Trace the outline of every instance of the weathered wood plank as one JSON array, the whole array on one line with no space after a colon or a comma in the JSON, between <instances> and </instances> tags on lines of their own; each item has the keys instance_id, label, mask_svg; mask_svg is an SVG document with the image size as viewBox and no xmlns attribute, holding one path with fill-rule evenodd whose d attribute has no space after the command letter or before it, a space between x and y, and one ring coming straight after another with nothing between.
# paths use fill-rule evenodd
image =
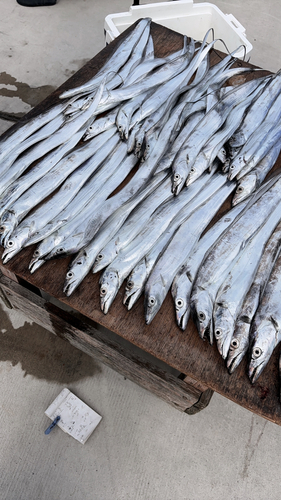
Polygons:
<instances>
[{"instance_id":1,"label":"weathered wood plank","mask_svg":"<svg viewBox=\"0 0 281 500\"><path fill-rule=\"evenodd\" d=\"M12 306L22 312L30 319L89 355L100 360L125 376L164 400L179 410L184 411L200 401L201 391L167 373L138 356L133 356L130 352L114 342L109 340L97 330L45 300L7 278L3 276L0 279L0 287Z\"/></svg>"},{"instance_id":2,"label":"weathered wood plank","mask_svg":"<svg viewBox=\"0 0 281 500\"><path fill-rule=\"evenodd\" d=\"M4 276L5 276L14 281L18 283L19 281L16 275L6 267L0 261L0 270Z\"/></svg>"}]
</instances>

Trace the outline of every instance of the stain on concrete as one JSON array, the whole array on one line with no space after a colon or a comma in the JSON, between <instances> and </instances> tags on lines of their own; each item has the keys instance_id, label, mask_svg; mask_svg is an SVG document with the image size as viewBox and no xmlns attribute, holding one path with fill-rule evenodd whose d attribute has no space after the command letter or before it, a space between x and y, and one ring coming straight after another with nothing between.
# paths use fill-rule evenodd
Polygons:
<instances>
[{"instance_id":1,"label":"stain on concrete","mask_svg":"<svg viewBox=\"0 0 281 500\"><path fill-rule=\"evenodd\" d=\"M10 361L13 367L20 363L25 376L30 375L36 378L65 384L69 384L90 376L94 376L101 371L92 358L34 323L32 324L26 323L18 328L13 330L12 322L0 303L0 361Z\"/></svg>"},{"instance_id":2,"label":"stain on concrete","mask_svg":"<svg viewBox=\"0 0 281 500\"><path fill-rule=\"evenodd\" d=\"M75 69L65 69L64 73L67 78L69 78L85 65L89 60L88 58L84 58L86 59L82 59L74 60L70 61L70 65L74 65L75 67Z\"/></svg>"},{"instance_id":3,"label":"stain on concrete","mask_svg":"<svg viewBox=\"0 0 281 500\"><path fill-rule=\"evenodd\" d=\"M243 479L247 478L249 474L249 470L252 459L258 447L260 441L264 433L265 428L267 424L267 420L259 420L253 413L251 420L249 435L248 441L247 441L246 445L244 461L243 469L241 475ZM258 431L258 435L256 439L253 437L255 428L257 433Z\"/></svg>"},{"instance_id":4,"label":"stain on concrete","mask_svg":"<svg viewBox=\"0 0 281 500\"><path fill-rule=\"evenodd\" d=\"M17 97L26 103L33 107L39 103L54 91L57 88L50 85L45 85L37 87L31 87L27 83L19 82L15 77L3 71L0 75L0 84L5 85L11 85L17 88L16 89L2 88L0 90L0 95L6 97L11 97L9 98Z\"/></svg>"}]
</instances>

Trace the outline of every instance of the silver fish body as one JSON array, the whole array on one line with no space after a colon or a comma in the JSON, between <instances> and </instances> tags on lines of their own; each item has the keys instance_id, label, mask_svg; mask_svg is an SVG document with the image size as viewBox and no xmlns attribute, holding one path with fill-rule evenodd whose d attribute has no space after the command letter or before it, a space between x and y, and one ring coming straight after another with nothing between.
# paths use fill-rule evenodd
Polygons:
<instances>
[{"instance_id":1,"label":"silver fish body","mask_svg":"<svg viewBox=\"0 0 281 500\"><path fill-rule=\"evenodd\" d=\"M273 185L266 191L261 188L262 196L256 198L256 200L231 226L219 239L209 253L200 268L193 289L191 300L191 308L196 320L200 336L203 338L206 331L212 331L212 319L213 303L218 290L228 272L229 266L244 248L247 242L258 230L273 210L280 198L279 187L281 184L281 179L275 180Z\"/></svg>"},{"instance_id":2,"label":"silver fish body","mask_svg":"<svg viewBox=\"0 0 281 500\"><path fill-rule=\"evenodd\" d=\"M95 120L94 121L87 129L83 138L83 141L87 141L100 134L108 130L113 127L114 127L116 121L116 117L119 108L115 108L104 116Z\"/></svg>"},{"instance_id":3,"label":"silver fish body","mask_svg":"<svg viewBox=\"0 0 281 500\"><path fill-rule=\"evenodd\" d=\"M36 182L59 163L64 156L75 147L79 140L80 134L75 133L70 139L60 146L52 151L48 154L28 172L12 183L0 198L0 215L2 216L5 210L21 196L30 186Z\"/></svg>"},{"instance_id":4,"label":"silver fish body","mask_svg":"<svg viewBox=\"0 0 281 500\"><path fill-rule=\"evenodd\" d=\"M124 83L124 87L126 87L138 82L144 78L152 71L166 63L168 61L164 58L155 58L153 59L145 60L136 67L130 74L126 79Z\"/></svg>"},{"instance_id":5,"label":"silver fish body","mask_svg":"<svg viewBox=\"0 0 281 500\"><path fill-rule=\"evenodd\" d=\"M53 197L38 208L17 227L11 235L12 226L6 229L7 235L4 241L6 249L5 256L5 263L9 260L22 248L30 237L44 227L47 223L67 206L86 182L89 177L95 172L104 160L116 146L118 142L118 138L117 134L110 137L111 133L101 135L97 138L89 143L87 148L83 147L67 156L53 169L23 194L7 211L7 217L3 214L6 226L12 213L13 221L19 223L33 207L57 188L67 174L67 178ZM106 142L106 148L102 147Z\"/></svg>"},{"instance_id":6,"label":"silver fish body","mask_svg":"<svg viewBox=\"0 0 281 500\"><path fill-rule=\"evenodd\" d=\"M196 247L182 266L174 278L171 290L175 305L177 325L183 330L185 330L190 316L190 298L193 285L199 268L203 260L221 235L228 228L247 205L246 201L230 211L215 223L199 241Z\"/></svg>"},{"instance_id":7,"label":"silver fish body","mask_svg":"<svg viewBox=\"0 0 281 500\"><path fill-rule=\"evenodd\" d=\"M125 63L128 59L134 47L147 25L152 20L148 19L142 19L134 29L123 41L108 60L97 74L87 82L78 87L64 91L59 97L63 99L72 97L81 93L90 92L100 85L100 83L106 78L108 82Z\"/></svg>"},{"instance_id":8,"label":"silver fish body","mask_svg":"<svg viewBox=\"0 0 281 500\"><path fill-rule=\"evenodd\" d=\"M240 178L252 169L270 150L279 139L278 133L281 117L281 92L268 112L262 124L256 132L250 136L248 140L230 164L229 179ZM274 133L277 127L277 134Z\"/></svg>"},{"instance_id":9,"label":"silver fish body","mask_svg":"<svg viewBox=\"0 0 281 500\"><path fill-rule=\"evenodd\" d=\"M233 147L239 147L243 146L254 132L263 122L271 106L279 94L280 92L280 80L281 76L280 73L274 76L273 79L271 76L267 81L266 86L262 89L261 94L251 106L241 125L232 137L229 144Z\"/></svg>"},{"instance_id":10,"label":"silver fish body","mask_svg":"<svg viewBox=\"0 0 281 500\"><path fill-rule=\"evenodd\" d=\"M93 267L93 272L97 272L109 265L122 249L126 247L137 235L147 223L155 210L165 202L172 198L171 187L171 180L169 175L148 197L143 200L129 217L112 239L108 242L106 246L99 250L96 260Z\"/></svg>"},{"instance_id":11,"label":"silver fish body","mask_svg":"<svg viewBox=\"0 0 281 500\"><path fill-rule=\"evenodd\" d=\"M111 239L113 234L117 232L133 209L147 196L151 193L164 178L166 174L162 173L155 176L138 192L130 199L117 209L104 223L89 245L81 249L76 258L74 259L66 276L64 287L64 291L67 296L71 295L88 273L93 265L100 248L106 244Z\"/></svg>"},{"instance_id":12,"label":"silver fish body","mask_svg":"<svg viewBox=\"0 0 281 500\"><path fill-rule=\"evenodd\" d=\"M179 227L168 246L158 261L149 277L145 289L145 316L147 325L151 322L159 310L169 290L173 280L176 274L191 252L203 231L215 214L221 205L233 190L236 187L230 183L225 183L225 177L221 174L217 174L210 182L215 190L207 200ZM217 189L214 181L218 181ZM208 191L209 185L204 190Z\"/></svg>"},{"instance_id":13,"label":"silver fish body","mask_svg":"<svg viewBox=\"0 0 281 500\"><path fill-rule=\"evenodd\" d=\"M103 82L93 97L91 104L87 110L79 114L79 116L71 121L65 122L61 128L57 132L34 147L21 158L16 161L5 177L5 188L11 183L11 177L15 179L28 167L36 160L50 152L52 157L54 148L72 142L71 138L75 137L76 142L73 146L77 144L84 134L83 126L87 127L92 115L98 104L105 84ZM33 171L40 172L40 164L37 164L34 169L30 173L31 177L35 175ZM2 213L3 206L5 209L5 195L0 204L0 213ZM46 167L46 157L40 163ZM4 182L2 179L2 189L4 189ZM42 168L42 176L44 172Z\"/></svg>"},{"instance_id":14,"label":"silver fish body","mask_svg":"<svg viewBox=\"0 0 281 500\"><path fill-rule=\"evenodd\" d=\"M219 290L215 300L213 313L214 327L214 333L217 343L218 350L225 360L230 346L231 339L234 332L235 323L242 306L247 293L251 285L259 264L264 249L267 241L280 220L280 202L263 225L261 230L255 235L248 244L235 264L230 270L223 284Z\"/></svg>"},{"instance_id":15,"label":"silver fish body","mask_svg":"<svg viewBox=\"0 0 281 500\"><path fill-rule=\"evenodd\" d=\"M5 175L7 171L13 164L18 157L32 146L37 143L48 138L54 133L62 126L65 121L63 114L59 114L52 120L42 127L40 130L33 134L25 140L20 142L2 162L1 165L1 171L0 180L1 192L3 192L5 188Z\"/></svg>"},{"instance_id":16,"label":"silver fish body","mask_svg":"<svg viewBox=\"0 0 281 500\"><path fill-rule=\"evenodd\" d=\"M280 252L281 225L280 222L269 239L266 245L257 270L255 277L247 294L235 325L235 330L231 340L230 346L227 359L227 367L230 373L234 371L240 363L247 351L249 346L249 340L251 323L260 303L267 282Z\"/></svg>"},{"instance_id":17,"label":"silver fish body","mask_svg":"<svg viewBox=\"0 0 281 500\"><path fill-rule=\"evenodd\" d=\"M76 246L82 248L84 239L89 240L84 244L86 245L95 234L95 229L106 217L106 211L103 209L106 199L130 171L136 163L135 159L126 155L126 145L122 142L115 149L108 159L98 171L82 189L70 204L75 215L71 217L61 219L61 224L56 231L53 232L41 242L37 248L35 259L32 260L31 269L34 270L40 265L37 261L41 260L41 266L44 262L42 257L46 260L57 257L61 257L68 253L75 253ZM78 205L76 199L79 195L81 205L77 208ZM82 197L85 190L87 196ZM68 208L64 210L68 215ZM119 165L123 165L119 170Z\"/></svg>"},{"instance_id":18,"label":"silver fish body","mask_svg":"<svg viewBox=\"0 0 281 500\"><path fill-rule=\"evenodd\" d=\"M280 153L281 145L281 141L279 140L274 144L272 148L263 158L251 171L240 178L235 194L233 198L232 204L235 205L243 200L247 197L259 187L262 183L266 176L274 165Z\"/></svg>"},{"instance_id":19,"label":"silver fish body","mask_svg":"<svg viewBox=\"0 0 281 500\"><path fill-rule=\"evenodd\" d=\"M203 111L199 111L192 114L183 128L167 152L163 157L159 163L157 168L157 172L159 172L163 169L170 167L172 165L173 161L177 154L179 149L187 138L192 132L197 125L202 119L205 113ZM205 101L204 104L205 107Z\"/></svg>"},{"instance_id":20,"label":"silver fish body","mask_svg":"<svg viewBox=\"0 0 281 500\"><path fill-rule=\"evenodd\" d=\"M265 288L261 302L257 311L254 317L253 323L250 334L250 344L251 354L248 372L251 382L254 383L258 378L266 366L274 349L281 339L280 332L280 304L281 282L281 258L279 256Z\"/></svg>"},{"instance_id":21,"label":"silver fish body","mask_svg":"<svg viewBox=\"0 0 281 500\"><path fill-rule=\"evenodd\" d=\"M166 230L157 240L151 249L137 264L131 272L127 280L123 302L129 311L144 290L147 280L153 268L159 257L160 257L178 228L178 224L177 220L171 222L169 226Z\"/></svg>"},{"instance_id":22,"label":"silver fish body","mask_svg":"<svg viewBox=\"0 0 281 500\"><path fill-rule=\"evenodd\" d=\"M197 157L194 164L191 169L186 181L186 185L188 185L201 175L215 159L217 155L223 146L240 124L242 119L249 104L255 97L259 90L259 86L246 99L234 106L227 117L223 126L207 143L200 152Z\"/></svg>"},{"instance_id":23,"label":"silver fish body","mask_svg":"<svg viewBox=\"0 0 281 500\"><path fill-rule=\"evenodd\" d=\"M173 190L174 194L178 194L186 181L189 173L196 160L196 158L202 148L214 133L222 126L228 115L232 107L236 102L237 99L244 98L250 93L254 91L258 84L255 82L249 82L236 88L232 91L226 94L204 117L193 132L189 136L183 145L180 151L173 162Z\"/></svg>"},{"instance_id":24,"label":"silver fish body","mask_svg":"<svg viewBox=\"0 0 281 500\"><path fill-rule=\"evenodd\" d=\"M54 106L24 123L21 122L21 125L15 131L11 131L5 135L5 138L1 139L0 144L0 162L20 143L24 141L34 133L64 111L66 104L62 103Z\"/></svg>"},{"instance_id":25,"label":"silver fish body","mask_svg":"<svg viewBox=\"0 0 281 500\"><path fill-rule=\"evenodd\" d=\"M174 198L170 201L165 203L164 206L157 210L150 222L128 246L123 249L104 272L100 280L101 286L101 306L104 313L107 312L117 293L124 280L135 266L146 254L157 240L164 232L168 227L171 221L177 216L178 226L187 218L189 213L196 209L200 204L200 197L199 192L207 181L207 176L203 177L195 183L189 189L184 191L180 197Z\"/></svg>"}]
</instances>

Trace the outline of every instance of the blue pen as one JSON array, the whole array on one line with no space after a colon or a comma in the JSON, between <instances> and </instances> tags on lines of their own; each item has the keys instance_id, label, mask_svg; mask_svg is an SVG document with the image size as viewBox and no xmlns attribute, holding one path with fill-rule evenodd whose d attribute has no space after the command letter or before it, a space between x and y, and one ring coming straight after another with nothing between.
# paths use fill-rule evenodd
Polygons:
<instances>
[{"instance_id":1,"label":"blue pen","mask_svg":"<svg viewBox=\"0 0 281 500\"><path fill-rule=\"evenodd\" d=\"M50 425L45 431L45 434L48 435L56 425L60 419L60 416L57 416Z\"/></svg>"}]
</instances>

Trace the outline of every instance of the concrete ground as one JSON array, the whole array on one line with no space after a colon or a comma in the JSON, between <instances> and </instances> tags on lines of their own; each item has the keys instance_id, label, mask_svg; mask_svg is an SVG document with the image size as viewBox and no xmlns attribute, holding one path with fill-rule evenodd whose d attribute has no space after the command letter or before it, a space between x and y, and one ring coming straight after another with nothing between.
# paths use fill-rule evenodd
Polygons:
<instances>
[{"instance_id":1,"label":"concrete ground","mask_svg":"<svg viewBox=\"0 0 281 500\"><path fill-rule=\"evenodd\" d=\"M203 498L221 500L250 500L280 500L280 428L215 394L207 408L195 416L182 414L144 390L27 320L15 311L9 311L1 302L0 317L1 346L0 353L0 440L0 500L195 500ZM15 119L28 111L96 54L104 45L103 21L107 13L127 11L130 5L130 1L61 0L54 6L34 9L21 7L13 0L1 0L0 35L1 68L0 77L0 116ZM250 62L277 72L280 62L280 36L281 4L279 0L237 0L233 3L213 0L224 13L232 13L247 28L247 36L254 46ZM43 412L63 388L67 387L99 413L103 419L87 443L83 446L57 428L48 437L43 434L50 422ZM0 120L1 131L7 129L13 122Z\"/></svg>"}]
</instances>

